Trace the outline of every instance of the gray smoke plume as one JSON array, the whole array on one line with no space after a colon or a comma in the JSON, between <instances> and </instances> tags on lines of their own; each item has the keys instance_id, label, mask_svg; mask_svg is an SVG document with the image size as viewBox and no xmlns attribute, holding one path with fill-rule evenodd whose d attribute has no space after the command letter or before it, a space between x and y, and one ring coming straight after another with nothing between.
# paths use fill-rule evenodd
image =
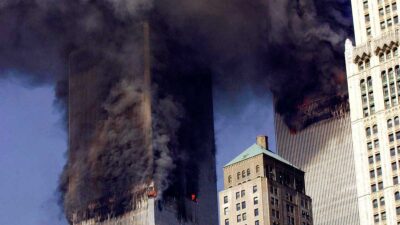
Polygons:
<instances>
[{"instance_id":1,"label":"gray smoke plume","mask_svg":"<svg viewBox=\"0 0 400 225\"><path fill-rule=\"evenodd\" d=\"M183 74L192 72L193 68L211 73L217 90L230 95L238 95L245 83L260 91L271 90L275 97L276 109L282 115L289 126L297 128L299 106L310 99L321 96L346 96L343 53L344 41L351 33L350 4L348 0L218 0L57 0L1 0L0 6L0 78L5 78L6 71L16 71L20 78L29 80L32 84L55 83L59 105L74 118L65 121L70 131L70 140L78 140L69 144L69 157L60 186L67 215L99 198L129 191L137 184L146 183L150 178L154 179L162 194L174 181L173 172L177 167L177 159L184 160L182 155L193 155L180 148L179 131L182 120L189 121L193 119L186 115L181 96L186 94L177 92L174 97L167 90L177 90L181 88L172 82L165 85L166 73L173 74L172 69L165 69L172 65ZM149 21L151 30L154 78L168 88L160 88L153 84L152 134L154 155L149 155L143 150L147 147L142 129L143 116L140 112L143 93L143 35L141 27L143 21ZM84 96L74 96L71 90L86 90Z\"/></svg>"}]
</instances>

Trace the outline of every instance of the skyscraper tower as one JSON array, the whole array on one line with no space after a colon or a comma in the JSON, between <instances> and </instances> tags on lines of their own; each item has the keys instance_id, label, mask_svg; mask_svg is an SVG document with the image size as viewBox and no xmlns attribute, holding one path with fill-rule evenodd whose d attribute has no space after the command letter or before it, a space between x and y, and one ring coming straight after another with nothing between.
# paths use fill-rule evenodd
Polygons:
<instances>
[{"instance_id":1,"label":"skyscraper tower","mask_svg":"<svg viewBox=\"0 0 400 225\"><path fill-rule=\"evenodd\" d=\"M173 57L159 58L151 48L150 26L148 22L138 25L140 43L137 63L132 68L136 73L122 73L119 66L113 61L108 61L84 51L74 53L70 57L69 92L69 156L66 175L64 203L68 220L72 225L195 225L217 224L217 212L215 156L211 83L211 75L195 66L189 69L176 66ZM104 144L104 140L112 136L112 143L122 141L123 145ZM163 67L158 67L151 64L151 60L163 61ZM173 45L177 50L173 52L179 57L179 46ZM160 183L161 176L169 180ZM175 115L180 116L174 122ZM155 90L163 95L157 95ZM171 144L170 139L176 140Z\"/></svg>"},{"instance_id":2,"label":"skyscraper tower","mask_svg":"<svg viewBox=\"0 0 400 225\"><path fill-rule=\"evenodd\" d=\"M357 183L358 204L360 217L360 223L364 225L381 224L393 225L400 224L400 187L399 183L400 135L400 111L399 102L400 98L399 41L399 28L398 7L400 0L352 0L352 6L355 34L355 47L348 39L345 52L351 116L351 124Z\"/></svg>"},{"instance_id":3,"label":"skyscraper tower","mask_svg":"<svg viewBox=\"0 0 400 225\"><path fill-rule=\"evenodd\" d=\"M342 225L344 224L359 225L359 218L357 200L357 194L355 176L355 170L352 145L350 117L348 111L347 104L344 104L342 108L336 108L327 98L318 100L310 101L308 105L303 105L301 109L304 113L302 117L304 121L313 121L311 125L299 131L295 131L290 129L279 114L275 115L276 144L278 150L278 154L293 163L305 172L305 183L307 194L313 199L313 217L315 225Z\"/></svg>"}]
</instances>

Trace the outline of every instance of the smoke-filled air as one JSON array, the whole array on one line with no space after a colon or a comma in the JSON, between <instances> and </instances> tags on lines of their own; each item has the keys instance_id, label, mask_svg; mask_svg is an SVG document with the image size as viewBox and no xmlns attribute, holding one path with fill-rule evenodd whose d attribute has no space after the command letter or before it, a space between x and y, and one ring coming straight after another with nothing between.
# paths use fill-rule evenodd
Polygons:
<instances>
[{"instance_id":1,"label":"smoke-filled air","mask_svg":"<svg viewBox=\"0 0 400 225\"><path fill-rule=\"evenodd\" d=\"M65 118L65 127L69 133L68 161L60 180L60 200L69 221L73 212L83 209L94 202L140 192L140 185L154 183L158 190L158 198L163 199L182 191L189 194L197 192L196 179L204 149L187 139L203 133L213 138L212 129L200 128L206 119L212 126L212 118L197 116L203 114L212 115L211 88L232 95L239 95L242 85L249 85L259 92L273 92L276 111L283 116L288 126L298 129L302 127L297 121L299 106L312 99L323 97L339 97L339 101L347 97L344 67L344 41L351 35L350 0L191 0L0 0L0 79L8 79L15 75L33 85L54 84L57 104ZM146 36L143 28L144 24L149 24L149 60L151 79L150 84L146 83ZM210 146L211 154L215 156L214 146Z\"/></svg>"}]
</instances>

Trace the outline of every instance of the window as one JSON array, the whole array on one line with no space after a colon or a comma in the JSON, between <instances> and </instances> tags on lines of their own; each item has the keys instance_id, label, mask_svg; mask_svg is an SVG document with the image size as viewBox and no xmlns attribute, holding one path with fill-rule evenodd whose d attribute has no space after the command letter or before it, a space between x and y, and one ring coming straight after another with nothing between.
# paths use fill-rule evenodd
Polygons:
<instances>
[{"instance_id":1,"label":"window","mask_svg":"<svg viewBox=\"0 0 400 225\"><path fill-rule=\"evenodd\" d=\"M367 148L368 150L372 150L373 146L372 148L372 142L368 142L367 144Z\"/></svg>"},{"instance_id":2,"label":"window","mask_svg":"<svg viewBox=\"0 0 400 225\"><path fill-rule=\"evenodd\" d=\"M400 215L400 207L396 207L396 215Z\"/></svg>"},{"instance_id":3,"label":"window","mask_svg":"<svg viewBox=\"0 0 400 225\"><path fill-rule=\"evenodd\" d=\"M253 193L256 193L257 191L257 185L254 185L253 188Z\"/></svg>"},{"instance_id":4,"label":"window","mask_svg":"<svg viewBox=\"0 0 400 225\"><path fill-rule=\"evenodd\" d=\"M243 169L242 174L242 178L245 178L245 171Z\"/></svg>"},{"instance_id":5,"label":"window","mask_svg":"<svg viewBox=\"0 0 400 225\"><path fill-rule=\"evenodd\" d=\"M241 203L242 209L245 209L246 207L246 202L244 201Z\"/></svg>"},{"instance_id":6,"label":"window","mask_svg":"<svg viewBox=\"0 0 400 225\"><path fill-rule=\"evenodd\" d=\"M237 180L241 179L240 178L240 172L238 172L237 175Z\"/></svg>"},{"instance_id":7,"label":"window","mask_svg":"<svg viewBox=\"0 0 400 225\"><path fill-rule=\"evenodd\" d=\"M228 197L226 196L224 196L224 203L228 203Z\"/></svg>"},{"instance_id":8,"label":"window","mask_svg":"<svg viewBox=\"0 0 400 225\"><path fill-rule=\"evenodd\" d=\"M394 3L392 5L392 11L396 11L397 9L397 5L398 4Z\"/></svg>"},{"instance_id":9,"label":"window","mask_svg":"<svg viewBox=\"0 0 400 225\"><path fill-rule=\"evenodd\" d=\"M396 176L394 177L393 178L393 184L396 185L400 182L399 181L397 176Z\"/></svg>"},{"instance_id":10,"label":"window","mask_svg":"<svg viewBox=\"0 0 400 225\"><path fill-rule=\"evenodd\" d=\"M380 23L380 26L383 31L386 27L385 21L384 21Z\"/></svg>"},{"instance_id":11,"label":"window","mask_svg":"<svg viewBox=\"0 0 400 225\"><path fill-rule=\"evenodd\" d=\"M387 121L387 127L389 128L393 127L393 124L391 119L390 119L388 120Z\"/></svg>"},{"instance_id":12,"label":"window","mask_svg":"<svg viewBox=\"0 0 400 225\"><path fill-rule=\"evenodd\" d=\"M375 214L374 217L374 222L377 223L379 222L379 214Z\"/></svg>"},{"instance_id":13,"label":"window","mask_svg":"<svg viewBox=\"0 0 400 225\"><path fill-rule=\"evenodd\" d=\"M386 212L382 212L381 215L381 220L385 221L386 219Z\"/></svg>"},{"instance_id":14,"label":"window","mask_svg":"<svg viewBox=\"0 0 400 225\"><path fill-rule=\"evenodd\" d=\"M386 54L386 59L389 60L391 59L391 55L392 56L390 51L387 51ZM392 78L391 76L389 79ZM389 22L389 21L388 20L388 22ZM388 25L389 27L389 24Z\"/></svg>"},{"instance_id":15,"label":"window","mask_svg":"<svg viewBox=\"0 0 400 225\"><path fill-rule=\"evenodd\" d=\"M378 178L380 176L382 176L382 168L380 167L378 168L377 169L377 174Z\"/></svg>"},{"instance_id":16,"label":"window","mask_svg":"<svg viewBox=\"0 0 400 225\"><path fill-rule=\"evenodd\" d=\"M239 211L240 209L240 203L237 203L236 206L236 210Z\"/></svg>"},{"instance_id":17,"label":"window","mask_svg":"<svg viewBox=\"0 0 400 225\"><path fill-rule=\"evenodd\" d=\"M379 60L380 62L384 62L385 58L384 59L384 55L382 52L379 56ZM383 23L384 23L384 22L383 21Z\"/></svg>"},{"instance_id":18,"label":"window","mask_svg":"<svg viewBox=\"0 0 400 225\"><path fill-rule=\"evenodd\" d=\"M395 156L395 148L391 148L390 151L390 156L393 157Z\"/></svg>"},{"instance_id":19,"label":"window","mask_svg":"<svg viewBox=\"0 0 400 225\"><path fill-rule=\"evenodd\" d=\"M392 19L388 19L387 22L388 27L391 27L393 23L392 24ZM389 54L390 57L388 58L391 58L391 54Z\"/></svg>"},{"instance_id":20,"label":"window","mask_svg":"<svg viewBox=\"0 0 400 225\"><path fill-rule=\"evenodd\" d=\"M247 176L250 176L250 169L247 169Z\"/></svg>"},{"instance_id":21,"label":"window","mask_svg":"<svg viewBox=\"0 0 400 225\"><path fill-rule=\"evenodd\" d=\"M376 184L372 184L374 185L371 185L371 192L376 192L377 191Z\"/></svg>"},{"instance_id":22,"label":"window","mask_svg":"<svg viewBox=\"0 0 400 225\"><path fill-rule=\"evenodd\" d=\"M393 171L397 170L397 166L396 162L394 162L391 164L392 170Z\"/></svg>"},{"instance_id":23,"label":"window","mask_svg":"<svg viewBox=\"0 0 400 225\"><path fill-rule=\"evenodd\" d=\"M231 183L232 178L233 177L229 175L228 178L228 183Z\"/></svg>"},{"instance_id":24,"label":"window","mask_svg":"<svg viewBox=\"0 0 400 225\"><path fill-rule=\"evenodd\" d=\"M369 14L366 14L365 17L365 21L368 22L370 21L370 17Z\"/></svg>"},{"instance_id":25,"label":"window","mask_svg":"<svg viewBox=\"0 0 400 225\"><path fill-rule=\"evenodd\" d=\"M375 156L375 160L376 162L380 162L381 160L380 153L377 153Z\"/></svg>"},{"instance_id":26,"label":"window","mask_svg":"<svg viewBox=\"0 0 400 225\"><path fill-rule=\"evenodd\" d=\"M384 197L381 197L380 200L380 206L384 206L385 204L385 202Z\"/></svg>"},{"instance_id":27,"label":"window","mask_svg":"<svg viewBox=\"0 0 400 225\"><path fill-rule=\"evenodd\" d=\"M373 129L371 130L373 130L373 134L377 134L378 132L378 126L377 125L373 125Z\"/></svg>"},{"instance_id":28,"label":"window","mask_svg":"<svg viewBox=\"0 0 400 225\"><path fill-rule=\"evenodd\" d=\"M394 135L393 134L389 134L388 139L389 137L389 141L390 143L394 142Z\"/></svg>"},{"instance_id":29,"label":"window","mask_svg":"<svg viewBox=\"0 0 400 225\"><path fill-rule=\"evenodd\" d=\"M379 190L383 190L384 186L383 188L383 182L379 182L378 184L378 188Z\"/></svg>"},{"instance_id":30,"label":"window","mask_svg":"<svg viewBox=\"0 0 400 225\"><path fill-rule=\"evenodd\" d=\"M382 16L384 15L384 10L385 9L381 8L379 10L379 15Z\"/></svg>"},{"instance_id":31,"label":"window","mask_svg":"<svg viewBox=\"0 0 400 225\"><path fill-rule=\"evenodd\" d=\"M390 13L391 9L390 11L390 6L388 5L385 7L386 13Z\"/></svg>"},{"instance_id":32,"label":"window","mask_svg":"<svg viewBox=\"0 0 400 225\"><path fill-rule=\"evenodd\" d=\"M255 222L255 225L259 225L259 221L257 219Z\"/></svg>"},{"instance_id":33,"label":"window","mask_svg":"<svg viewBox=\"0 0 400 225\"><path fill-rule=\"evenodd\" d=\"M258 216L259 215L259 211L257 207L255 210L254 208L254 216Z\"/></svg>"},{"instance_id":34,"label":"window","mask_svg":"<svg viewBox=\"0 0 400 225\"><path fill-rule=\"evenodd\" d=\"M228 213L228 207L225 207L224 210L224 215L227 215Z\"/></svg>"},{"instance_id":35,"label":"window","mask_svg":"<svg viewBox=\"0 0 400 225\"><path fill-rule=\"evenodd\" d=\"M367 37L368 36L372 35L371 34L371 27L370 27L366 28Z\"/></svg>"},{"instance_id":36,"label":"window","mask_svg":"<svg viewBox=\"0 0 400 225\"><path fill-rule=\"evenodd\" d=\"M254 205L257 205L258 203L258 197L254 197L253 200Z\"/></svg>"},{"instance_id":37,"label":"window","mask_svg":"<svg viewBox=\"0 0 400 225\"><path fill-rule=\"evenodd\" d=\"M397 126L400 124L400 120L399 117L396 116L394 119L394 125Z\"/></svg>"},{"instance_id":38,"label":"window","mask_svg":"<svg viewBox=\"0 0 400 225\"><path fill-rule=\"evenodd\" d=\"M358 65L358 67L359 71L360 71L364 70L364 66L363 62L360 62Z\"/></svg>"},{"instance_id":39,"label":"window","mask_svg":"<svg viewBox=\"0 0 400 225\"><path fill-rule=\"evenodd\" d=\"M242 190L241 193L241 197L244 197L245 195L245 190Z\"/></svg>"},{"instance_id":40,"label":"window","mask_svg":"<svg viewBox=\"0 0 400 225\"><path fill-rule=\"evenodd\" d=\"M257 165L256 168L256 173L260 172L259 171L259 165Z\"/></svg>"},{"instance_id":41,"label":"window","mask_svg":"<svg viewBox=\"0 0 400 225\"><path fill-rule=\"evenodd\" d=\"M246 213L243 213L242 215L242 219L244 222L247 218Z\"/></svg>"},{"instance_id":42,"label":"window","mask_svg":"<svg viewBox=\"0 0 400 225\"><path fill-rule=\"evenodd\" d=\"M371 157L368 157L368 160L369 164L373 164L374 163L373 156L369 156Z\"/></svg>"},{"instance_id":43,"label":"window","mask_svg":"<svg viewBox=\"0 0 400 225\"><path fill-rule=\"evenodd\" d=\"M370 172L370 178L375 178L375 172L376 171L372 170Z\"/></svg>"},{"instance_id":44,"label":"window","mask_svg":"<svg viewBox=\"0 0 400 225\"><path fill-rule=\"evenodd\" d=\"M237 200L240 196L240 192L236 192L236 198Z\"/></svg>"},{"instance_id":45,"label":"window","mask_svg":"<svg viewBox=\"0 0 400 225\"><path fill-rule=\"evenodd\" d=\"M399 140L400 138L400 131L396 132L396 140Z\"/></svg>"},{"instance_id":46,"label":"window","mask_svg":"<svg viewBox=\"0 0 400 225\"><path fill-rule=\"evenodd\" d=\"M374 141L374 148L379 148L379 140L377 139L375 140Z\"/></svg>"},{"instance_id":47,"label":"window","mask_svg":"<svg viewBox=\"0 0 400 225\"><path fill-rule=\"evenodd\" d=\"M399 22L398 17L399 16L394 16L393 18L394 24L398 24L398 20Z\"/></svg>"},{"instance_id":48,"label":"window","mask_svg":"<svg viewBox=\"0 0 400 225\"><path fill-rule=\"evenodd\" d=\"M369 127L367 128L366 129L366 136L369 137L371 136L371 128Z\"/></svg>"},{"instance_id":49,"label":"window","mask_svg":"<svg viewBox=\"0 0 400 225\"><path fill-rule=\"evenodd\" d=\"M225 225L229 225L229 219L225 219Z\"/></svg>"},{"instance_id":50,"label":"window","mask_svg":"<svg viewBox=\"0 0 400 225\"><path fill-rule=\"evenodd\" d=\"M400 192L395 192L395 199L396 201L400 201Z\"/></svg>"},{"instance_id":51,"label":"window","mask_svg":"<svg viewBox=\"0 0 400 225\"><path fill-rule=\"evenodd\" d=\"M378 208L378 200L376 199L374 199L372 203L373 204L373 208Z\"/></svg>"},{"instance_id":52,"label":"window","mask_svg":"<svg viewBox=\"0 0 400 225\"><path fill-rule=\"evenodd\" d=\"M241 215L239 215L241 214L237 215L237 222L241 222Z\"/></svg>"},{"instance_id":53,"label":"window","mask_svg":"<svg viewBox=\"0 0 400 225\"><path fill-rule=\"evenodd\" d=\"M364 1L363 4L364 9L368 9L368 1Z\"/></svg>"}]
</instances>

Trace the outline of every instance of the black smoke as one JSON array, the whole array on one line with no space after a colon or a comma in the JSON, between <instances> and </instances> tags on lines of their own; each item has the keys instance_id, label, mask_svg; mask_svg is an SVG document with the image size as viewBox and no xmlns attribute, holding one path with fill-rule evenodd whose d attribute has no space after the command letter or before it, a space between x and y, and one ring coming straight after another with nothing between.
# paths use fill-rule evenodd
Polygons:
<instances>
[{"instance_id":1,"label":"black smoke","mask_svg":"<svg viewBox=\"0 0 400 225\"><path fill-rule=\"evenodd\" d=\"M9 73L29 81L34 85L51 83L55 85L59 105L67 115L74 107L76 115L65 123L75 136L69 138L77 141L69 145L69 158L61 184L62 200L68 214L75 209L104 196L113 196L131 189L134 184L146 183L151 178L155 178L157 184L165 193L173 195L180 192L197 192L196 175L199 169L198 162L203 156L201 148L192 148L190 132L213 133L207 128L201 129L201 122L210 112L201 106L210 106L210 75L216 88L230 95L237 95L246 83L258 91L270 90L274 94L277 113L282 114L289 126L297 128L299 106L311 99L329 96L346 96L346 86L344 71L344 41L351 34L350 0L258 0L254 1L234 0L152 0L2 0L0 4L0 71L4 79ZM142 129L143 116L138 110L141 106L144 92L142 75L143 67L143 21L148 21L151 28L152 68L153 78L153 116L155 155L146 155L143 151L147 146ZM76 89L85 88L84 96L75 96L76 101L71 101L69 92L73 76L77 76ZM206 103L193 101L198 93ZM200 128L192 131L193 125Z\"/></svg>"}]
</instances>

